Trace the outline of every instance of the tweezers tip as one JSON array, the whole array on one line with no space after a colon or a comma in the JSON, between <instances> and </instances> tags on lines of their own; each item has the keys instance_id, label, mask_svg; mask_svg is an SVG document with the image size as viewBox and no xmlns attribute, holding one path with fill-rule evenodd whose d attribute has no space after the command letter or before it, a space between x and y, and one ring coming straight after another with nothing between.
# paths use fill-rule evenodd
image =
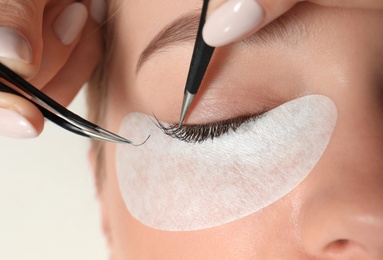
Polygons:
<instances>
[{"instance_id":1,"label":"tweezers tip","mask_svg":"<svg viewBox=\"0 0 383 260\"><path fill-rule=\"evenodd\" d=\"M123 144L129 144L134 145L132 141L126 139L124 140L120 139L116 141Z\"/></svg>"},{"instance_id":2,"label":"tweezers tip","mask_svg":"<svg viewBox=\"0 0 383 260\"><path fill-rule=\"evenodd\" d=\"M191 104L195 96L195 95L190 93L187 91L185 91L185 92L182 105L180 118L179 123L179 124L181 127L183 123L188 111Z\"/></svg>"},{"instance_id":3,"label":"tweezers tip","mask_svg":"<svg viewBox=\"0 0 383 260\"><path fill-rule=\"evenodd\" d=\"M183 123L186 115L187 111L184 107L181 112L181 114L179 122L179 126L182 126Z\"/></svg>"},{"instance_id":4,"label":"tweezers tip","mask_svg":"<svg viewBox=\"0 0 383 260\"><path fill-rule=\"evenodd\" d=\"M117 138L114 137L113 140L114 142L123 144L127 144L134 145L133 141L126 139L121 137Z\"/></svg>"}]
</instances>

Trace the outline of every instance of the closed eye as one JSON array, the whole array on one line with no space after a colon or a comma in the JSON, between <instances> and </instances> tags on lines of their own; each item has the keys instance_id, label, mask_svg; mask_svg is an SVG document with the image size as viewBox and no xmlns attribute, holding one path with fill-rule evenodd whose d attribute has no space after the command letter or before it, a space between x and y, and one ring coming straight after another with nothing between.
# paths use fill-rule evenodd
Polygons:
<instances>
[{"instance_id":1,"label":"closed eye","mask_svg":"<svg viewBox=\"0 0 383 260\"><path fill-rule=\"evenodd\" d=\"M158 121L157 120L158 125L165 134L169 136L180 140L185 142L192 143L201 143L207 140L212 140L220 137L226 134L235 133L236 131L241 125L250 121L256 120L264 114L264 112L256 114L240 116L238 117L216 122L203 124L196 124L184 125L180 126L178 123L174 124L166 125Z\"/></svg>"}]
</instances>

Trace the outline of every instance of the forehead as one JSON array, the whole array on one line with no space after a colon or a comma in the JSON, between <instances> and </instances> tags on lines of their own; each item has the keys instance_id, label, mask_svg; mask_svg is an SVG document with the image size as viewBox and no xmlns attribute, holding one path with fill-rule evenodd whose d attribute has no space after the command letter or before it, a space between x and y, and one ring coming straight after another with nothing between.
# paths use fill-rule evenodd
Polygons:
<instances>
[{"instance_id":1,"label":"forehead","mask_svg":"<svg viewBox=\"0 0 383 260\"><path fill-rule=\"evenodd\" d=\"M116 29L118 34L124 34L118 38L123 38L124 43L132 48L134 53L141 51L148 43L162 28L185 12L201 8L202 4L202 0L184 0L180 1L176 0L163 0L159 1L153 0L142 0L138 1L134 0L114 0L112 4L111 12L115 14L113 18L118 25ZM125 35L129 35L129 37L120 37Z\"/></svg>"},{"instance_id":2,"label":"forehead","mask_svg":"<svg viewBox=\"0 0 383 260\"><path fill-rule=\"evenodd\" d=\"M115 33L114 38L118 38L118 45L113 47L124 50L129 53L129 61L137 61L139 55L153 38L167 25L184 14L188 12L201 9L202 4L202 0L184 0L180 1L174 0L164 0L160 1L146 0L134 1L136 0L111 0L111 28ZM339 19L340 12L334 11L328 12L321 8L312 8L312 5L308 5L310 10L303 8L294 8L294 15L289 16L303 24L308 25L307 32L311 32L321 30L321 35L323 32L330 33L333 31L340 31L334 28L334 21L338 21L337 26L341 26L344 33L345 29L340 20L348 20L346 28L350 28L349 19L344 19L345 11L342 12L342 19ZM324 36L317 35L320 39ZM326 19L322 18L326 15Z\"/></svg>"}]
</instances>

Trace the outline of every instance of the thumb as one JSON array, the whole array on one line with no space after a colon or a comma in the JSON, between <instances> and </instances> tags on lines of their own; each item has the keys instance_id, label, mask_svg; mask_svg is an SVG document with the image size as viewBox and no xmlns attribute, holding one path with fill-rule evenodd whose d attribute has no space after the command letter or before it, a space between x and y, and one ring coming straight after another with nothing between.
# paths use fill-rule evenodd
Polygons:
<instances>
[{"instance_id":1,"label":"thumb","mask_svg":"<svg viewBox=\"0 0 383 260\"><path fill-rule=\"evenodd\" d=\"M255 32L290 9L295 4L300 0L220 0L211 0L209 4L208 16L203 31L203 38L207 44L216 47L222 46L246 37Z\"/></svg>"},{"instance_id":2,"label":"thumb","mask_svg":"<svg viewBox=\"0 0 383 260\"><path fill-rule=\"evenodd\" d=\"M10 1L4 0L0 0L0 62L26 78L32 78L37 71L41 60L42 47L43 43L42 38L42 23L45 0L40 1L24 0L14 0Z\"/></svg>"}]
</instances>

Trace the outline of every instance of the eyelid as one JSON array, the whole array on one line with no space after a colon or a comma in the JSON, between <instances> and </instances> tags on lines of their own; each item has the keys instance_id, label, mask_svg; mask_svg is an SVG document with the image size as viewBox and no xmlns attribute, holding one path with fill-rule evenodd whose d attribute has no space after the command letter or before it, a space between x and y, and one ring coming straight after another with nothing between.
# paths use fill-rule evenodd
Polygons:
<instances>
[{"instance_id":1,"label":"eyelid","mask_svg":"<svg viewBox=\"0 0 383 260\"><path fill-rule=\"evenodd\" d=\"M159 127L163 132L165 134L173 138L175 138L185 142L192 143L201 143L209 139L212 140L216 138L220 137L225 134L229 134L231 132L235 132L242 124L259 119L266 111L255 114L245 115L221 121L203 124L190 124L192 125L183 124L181 127L178 123L174 124L166 125L156 120Z\"/></svg>"}]
</instances>

